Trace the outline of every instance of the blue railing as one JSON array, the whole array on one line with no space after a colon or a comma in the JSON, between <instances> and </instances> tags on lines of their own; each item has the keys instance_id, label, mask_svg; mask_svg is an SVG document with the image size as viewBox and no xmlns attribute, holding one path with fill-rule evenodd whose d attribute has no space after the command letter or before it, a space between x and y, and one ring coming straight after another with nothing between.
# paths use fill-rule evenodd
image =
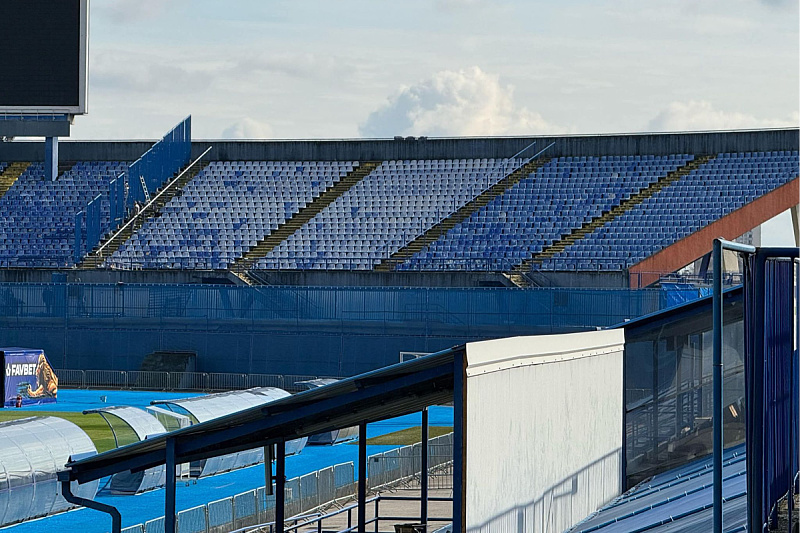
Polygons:
<instances>
[{"instance_id":1,"label":"blue railing","mask_svg":"<svg viewBox=\"0 0 800 533\"><path fill-rule=\"evenodd\" d=\"M127 173L127 180L129 188L128 198L125 203L127 207L132 207L135 201L146 202L154 191L161 187L168 178L189 162L191 153L191 117L189 116L169 132L140 158L129 166ZM144 192L143 182L148 192Z\"/></svg>"},{"instance_id":2,"label":"blue railing","mask_svg":"<svg viewBox=\"0 0 800 533\"><path fill-rule=\"evenodd\" d=\"M75 218L76 225L75 230L74 255L76 263L99 244L101 238L107 231L118 227L137 202L146 204L154 192L191 160L191 115L171 130L136 161L129 166L127 171L110 181L108 191L97 196L88 203L85 209L77 214ZM105 203L109 205L109 220L107 228L103 226L101 205Z\"/></svg>"}]
</instances>

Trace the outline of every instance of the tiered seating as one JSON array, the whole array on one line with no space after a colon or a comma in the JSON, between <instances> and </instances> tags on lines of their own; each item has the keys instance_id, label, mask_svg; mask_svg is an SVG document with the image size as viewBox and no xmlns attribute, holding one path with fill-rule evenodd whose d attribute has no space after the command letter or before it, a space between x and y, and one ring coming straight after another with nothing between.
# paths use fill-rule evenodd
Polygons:
<instances>
[{"instance_id":1,"label":"tiered seating","mask_svg":"<svg viewBox=\"0 0 800 533\"><path fill-rule=\"evenodd\" d=\"M466 160L406 160L385 162L322 211L302 228L256 263L256 268L319 269L333 269L356 270L371 269L382 260L463 206L476 196L521 166L526 161L518 159L470 159Z\"/></svg>"},{"instance_id":2,"label":"tiered seating","mask_svg":"<svg viewBox=\"0 0 800 533\"><path fill-rule=\"evenodd\" d=\"M164 207L161 216L150 220L106 262L115 267L138 266L142 268L224 269L251 247L357 166L357 162L213 162L186 186L182 195L175 198Z\"/></svg>"},{"instance_id":3,"label":"tiered seating","mask_svg":"<svg viewBox=\"0 0 800 533\"><path fill-rule=\"evenodd\" d=\"M358 166L358 162L212 162L163 208L159 216L151 219L104 264L115 268L225 269L267 236L280 243L255 263L255 268L369 270L431 229L522 165L525 160L495 159L386 161L330 203L319 204L320 212L298 230L284 227L285 233L273 234L276 229ZM798 151L722 154L685 174L601 227L539 262L537 253L694 159L693 155L643 156L565 157L554 159L506 190L396 268L400 270L446 271L451 269L508 271L534 257L534 269L565 271L623 270L798 176ZM74 217L92 198L108 189L108 182L126 169L123 162L80 162L54 182L45 180L43 163L32 163L0 200L0 267L61 267L74 265ZM109 227L109 207L106 199L101 204L101 233ZM296 221L300 224L319 209ZM8 165L0 162L0 173Z\"/></svg>"},{"instance_id":4,"label":"tiered seating","mask_svg":"<svg viewBox=\"0 0 800 533\"><path fill-rule=\"evenodd\" d=\"M5 171L5 170L9 163L0 161L0 174Z\"/></svg>"},{"instance_id":5,"label":"tiered seating","mask_svg":"<svg viewBox=\"0 0 800 533\"><path fill-rule=\"evenodd\" d=\"M427 248L418 252L397 270L448 270L452 269L473 270L509 270L557 239L614 206L689 161L693 156L685 155L651 156L564 157L553 160L488 204Z\"/></svg>"},{"instance_id":6,"label":"tiered seating","mask_svg":"<svg viewBox=\"0 0 800 533\"><path fill-rule=\"evenodd\" d=\"M798 176L798 151L791 152L725 153L693 171L672 185L660 191L634 208L542 263L541 268L548 270L618 270L625 269L791 180Z\"/></svg>"},{"instance_id":7,"label":"tiered seating","mask_svg":"<svg viewBox=\"0 0 800 533\"><path fill-rule=\"evenodd\" d=\"M108 188L108 182L125 169L125 164L117 162L79 162L55 181L44 180L44 165L40 163L32 164L19 178L0 201L0 267L61 267L74 265L73 251L74 247L74 215L84 209L90 200ZM101 230L105 231L109 224L109 207L107 201L101 205Z\"/></svg>"}]
</instances>

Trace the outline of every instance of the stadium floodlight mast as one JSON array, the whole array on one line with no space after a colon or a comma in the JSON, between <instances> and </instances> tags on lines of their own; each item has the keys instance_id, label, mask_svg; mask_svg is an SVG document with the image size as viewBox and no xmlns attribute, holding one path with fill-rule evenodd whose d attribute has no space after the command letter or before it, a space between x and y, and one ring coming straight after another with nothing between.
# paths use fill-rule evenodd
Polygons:
<instances>
[{"instance_id":1,"label":"stadium floodlight mast","mask_svg":"<svg viewBox=\"0 0 800 533\"><path fill-rule=\"evenodd\" d=\"M2 38L3 52L0 56L0 70L3 74L3 82L0 86L0 136L3 142L11 142L16 137L45 137L45 169L47 178L56 179L58 171L58 137L68 137L75 115L87 114L89 9L89 0L1 0L0 5L0 20L15 22L4 26Z\"/></svg>"}]
</instances>

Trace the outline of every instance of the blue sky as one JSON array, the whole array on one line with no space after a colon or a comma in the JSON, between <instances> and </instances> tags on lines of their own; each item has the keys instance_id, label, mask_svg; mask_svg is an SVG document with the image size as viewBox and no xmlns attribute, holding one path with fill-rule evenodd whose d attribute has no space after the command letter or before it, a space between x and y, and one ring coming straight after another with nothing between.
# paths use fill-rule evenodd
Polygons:
<instances>
[{"instance_id":1,"label":"blue sky","mask_svg":"<svg viewBox=\"0 0 800 533\"><path fill-rule=\"evenodd\" d=\"M542 2L517 0L293 1L235 0L93 0L91 5L89 115L75 119L74 139L156 138L183 117L191 113L195 138L312 138L389 137L396 135L482 135L664 131L797 126L800 95L800 56L797 0L613 0Z\"/></svg>"}]
</instances>

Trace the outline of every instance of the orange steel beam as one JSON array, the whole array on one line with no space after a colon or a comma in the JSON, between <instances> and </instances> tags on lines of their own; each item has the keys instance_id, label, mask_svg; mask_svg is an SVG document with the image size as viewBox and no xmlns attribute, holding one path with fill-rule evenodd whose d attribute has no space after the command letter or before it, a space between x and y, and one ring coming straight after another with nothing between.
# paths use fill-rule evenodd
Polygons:
<instances>
[{"instance_id":1,"label":"orange steel beam","mask_svg":"<svg viewBox=\"0 0 800 533\"><path fill-rule=\"evenodd\" d=\"M764 195L665 248L629 268L629 286L633 288L644 287L658 280L661 274L673 272L683 267L710 252L713 239L720 237L727 240L732 240L781 213L800 203L800 178L796 178Z\"/></svg>"}]
</instances>

